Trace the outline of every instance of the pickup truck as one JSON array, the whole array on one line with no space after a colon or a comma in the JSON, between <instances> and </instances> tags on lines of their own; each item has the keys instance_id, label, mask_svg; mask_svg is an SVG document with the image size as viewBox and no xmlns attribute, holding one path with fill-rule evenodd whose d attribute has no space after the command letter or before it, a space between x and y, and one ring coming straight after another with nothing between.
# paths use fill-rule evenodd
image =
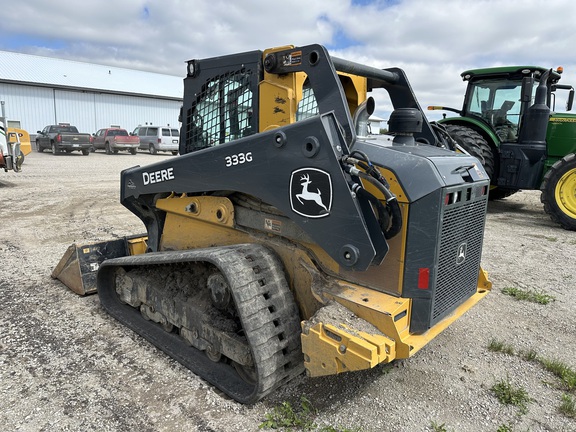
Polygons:
<instances>
[{"instance_id":1,"label":"pickup truck","mask_svg":"<svg viewBox=\"0 0 576 432\"><path fill-rule=\"evenodd\" d=\"M99 149L104 149L107 154L115 154L122 150L127 151L135 155L140 144L140 140L138 136L133 136L128 133L127 130L119 128L105 128L99 130L93 135L92 144L92 151Z\"/></svg>"},{"instance_id":2,"label":"pickup truck","mask_svg":"<svg viewBox=\"0 0 576 432\"><path fill-rule=\"evenodd\" d=\"M88 133L79 133L77 128L68 124L48 125L41 131L37 131L36 144L36 148L38 152L42 152L46 149L51 149L54 156L63 152L70 153L73 151L81 151L83 155L89 155L91 144L91 135Z\"/></svg>"}]
</instances>

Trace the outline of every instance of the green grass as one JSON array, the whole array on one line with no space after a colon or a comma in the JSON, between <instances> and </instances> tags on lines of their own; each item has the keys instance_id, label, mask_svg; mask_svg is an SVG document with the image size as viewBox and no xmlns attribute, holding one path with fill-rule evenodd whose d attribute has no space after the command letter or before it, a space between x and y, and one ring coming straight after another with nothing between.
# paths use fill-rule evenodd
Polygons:
<instances>
[{"instance_id":1,"label":"green grass","mask_svg":"<svg viewBox=\"0 0 576 432\"><path fill-rule=\"evenodd\" d=\"M259 425L260 429L298 428L298 430L309 431L315 426L312 420L312 415L314 414L314 410L309 400L303 396L301 399L300 409L295 410L289 402L284 402L280 405L275 407L272 412L266 414L264 422Z\"/></svg>"},{"instance_id":2,"label":"green grass","mask_svg":"<svg viewBox=\"0 0 576 432\"><path fill-rule=\"evenodd\" d=\"M497 352L512 355L514 355L514 350L512 346L501 341L495 340L497 339L492 339L489 344L488 349L493 352Z\"/></svg>"},{"instance_id":3,"label":"green grass","mask_svg":"<svg viewBox=\"0 0 576 432\"><path fill-rule=\"evenodd\" d=\"M513 430L511 426L509 425L503 424L499 426L496 432L513 432Z\"/></svg>"},{"instance_id":4,"label":"green grass","mask_svg":"<svg viewBox=\"0 0 576 432\"><path fill-rule=\"evenodd\" d=\"M528 403L532 402L528 394L523 388L514 386L508 378L505 380L500 380L493 385L491 389L499 401L503 404L516 406L519 410L521 414L525 414L528 409Z\"/></svg>"},{"instance_id":5,"label":"green grass","mask_svg":"<svg viewBox=\"0 0 576 432\"><path fill-rule=\"evenodd\" d=\"M346 428L336 428L332 426L326 426L319 429L318 428L318 432L359 432L362 430L359 428L350 429Z\"/></svg>"},{"instance_id":6,"label":"green grass","mask_svg":"<svg viewBox=\"0 0 576 432\"><path fill-rule=\"evenodd\" d=\"M559 380L559 384L558 388L576 395L576 371L560 360L541 358L535 350L531 349L527 351L519 351L516 355L527 361L537 362L547 371L552 374ZM495 384L491 389L502 403L518 405L523 413L527 408L527 404L530 400L526 392L522 389L515 389L508 379ZM570 394L564 394L560 405L557 411L569 418L576 418L576 400L574 396ZM488 347L490 351L515 355L514 347L504 342L492 339ZM504 429L509 426L503 425L497 431L505 432L512 429Z\"/></svg>"},{"instance_id":7,"label":"green grass","mask_svg":"<svg viewBox=\"0 0 576 432\"><path fill-rule=\"evenodd\" d=\"M432 421L430 426L434 432L448 432L447 427L446 429L445 423L440 424L440 425L438 424L434 421Z\"/></svg>"},{"instance_id":8,"label":"green grass","mask_svg":"<svg viewBox=\"0 0 576 432\"><path fill-rule=\"evenodd\" d=\"M560 379L561 382L565 389L572 392L576 391L576 372L564 363L558 360L545 359L541 359L540 362L546 370L550 372Z\"/></svg>"},{"instance_id":9,"label":"green grass","mask_svg":"<svg viewBox=\"0 0 576 432\"><path fill-rule=\"evenodd\" d=\"M532 290L526 290L514 287L506 287L501 290L503 294L511 296L517 300L521 300L546 305L555 300L554 296L544 293L540 291Z\"/></svg>"},{"instance_id":10,"label":"green grass","mask_svg":"<svg viewBox=\"0 0 576 432\"><path fill-rule=\"evenodd\" d=\"M314 423L314 418L317 414L317 411L306 397L302 396L300 402L300 407L294 408L290 402L284 402L274 408L272 412L265 415L265 420L259 425L259 429L275 429L301 431L334 432L361 432L361 428L356 428L336 427L331 425L325 426L319 426Z\"/></svg>"},{"instance_id":11,"label":"green grass","mask_svg":"<svg viewBox=\"0 0 576 432\"><path fill-rule=\"evenodd\" d=\"M382 375L386 375L393 371L394 367L393 363L385 363L381 365L381 371Z\"/></svg>"},{"instance_id":12,"label":"green grass","mask_svg":"<svg viewBox=\"0 0 576 432\"><path fill-rule=\"evenodd\" d=\"M523 359L527 361L538 361L538 356L537 352L533 349L531 349L527 351L522 351L520 354Z\"/></svg>"},{"instance_id":13,"label":"green grass","mask_svg":"<svg viewBox=\"0 0 576 432\"><path fill-rule=\"evenodd\" d=\"M571 418L576 418L576 400L571 396L565 393L562 397L562 401L560 407L559 405L558 411L565 416Z\"/></svg>"}]
</instances>

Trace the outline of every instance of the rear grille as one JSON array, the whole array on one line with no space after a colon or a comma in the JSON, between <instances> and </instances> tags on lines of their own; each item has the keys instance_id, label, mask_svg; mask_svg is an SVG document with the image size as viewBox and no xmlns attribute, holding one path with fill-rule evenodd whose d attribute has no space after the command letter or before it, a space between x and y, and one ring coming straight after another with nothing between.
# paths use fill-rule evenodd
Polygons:
<instances>
[{"instance_id":1,"label":"rear grille","mask_svg":"<svg viewBox=\"0 0 576 432\"><path fill-rule=\"evenodd\" d=\"M487 199L487 194L467 202L461 202L445 205L440 232L440 238L438 254L438 265L437 278L431 320L431 326L443 318L465 300L475 293L481 257ZM461 191L462 195L469 191L468 187Z\"/></svg>"}]
</instances>

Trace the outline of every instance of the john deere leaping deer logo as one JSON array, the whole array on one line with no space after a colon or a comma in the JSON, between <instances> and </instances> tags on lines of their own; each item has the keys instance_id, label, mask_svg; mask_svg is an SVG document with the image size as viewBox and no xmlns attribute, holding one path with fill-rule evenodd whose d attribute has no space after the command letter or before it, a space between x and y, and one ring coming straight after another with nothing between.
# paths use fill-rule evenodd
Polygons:
<instances>
[{"instance_id":1,"label":"john deere leaping deer logo","mask_svg":"<svg viewBox=\"0 0 576 432\"><path fill-rule=\"evenodd\" d=\"M332 187L330 175L325 171L315 168L303 168L293 172L291 176L290 185L291 196L290 194L291 207L294 212L303 216L313 218L319 218L329 216L332 202Z\"/></svg>"},{"instance_id":2,"label":"john deere leaping deer logo","mask_svg":"<svg viewBox=\"0 0 576 432\"><path fill-rule=\"evenodd\" d=\"M465 242L463 243L462 243L458 246L456 262L456 265L460 265L464 263L466 259L467 249L467 243Z\"/></svg>"},{"instance_id":3,"label":"john deere leaping deer logo","mask_svg":"<svg viewBox=\"0 0 576 432\"><path fill-rule=\"evenodd\" d=\"M326 206L322 203L321 192L318 188L316 192L308 191L308 187L312 182L308 174L305 174L300 178L301 184L303 188L301 193L296 195L296 197L301 204L303 204L303 201L314 201L317 205L321 207L327 212L328 210Z\"/></svg>"}]
</instances>

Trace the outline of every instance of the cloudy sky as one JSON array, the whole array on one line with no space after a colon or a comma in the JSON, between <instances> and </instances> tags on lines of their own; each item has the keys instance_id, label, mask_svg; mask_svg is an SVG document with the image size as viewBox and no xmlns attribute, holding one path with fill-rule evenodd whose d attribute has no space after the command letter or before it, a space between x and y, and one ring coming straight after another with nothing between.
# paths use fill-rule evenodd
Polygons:
<instances>
[{"instance_id":1,"label":"cloudy sky","mask_svg":"<svg viewBox=\"0 0 576 432\"><path fill-rule=\"evenodd\" d=\"M576 24L576 0L285 0L98 0L16 0L3 3L0 24L0 50L55 57L181 76L185 76L185 61L192 58L201 58L290 44L299 45L318 43L325 45L333 55L379 67L399 67L405 70L421 105L437 104L460 107L465 86L459 75L465 69L511 64L565 68L563 83L576 85Z\"/></svg>"}]
</instances>

